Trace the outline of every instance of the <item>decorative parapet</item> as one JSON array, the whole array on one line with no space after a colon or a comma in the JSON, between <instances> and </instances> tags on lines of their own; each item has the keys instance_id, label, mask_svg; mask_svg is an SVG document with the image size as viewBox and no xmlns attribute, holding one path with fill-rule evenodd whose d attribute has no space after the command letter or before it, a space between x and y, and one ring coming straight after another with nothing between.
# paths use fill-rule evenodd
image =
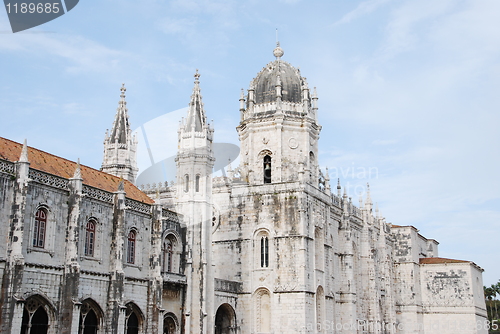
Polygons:
<instances>
[{"instance_id":1,"label":"decorative parapet","mask_svg":"<svg viewBox=\"0 0 500 334\"><path fill-rule=\"evenodd\" d=\"M65 190L66 190L70 189L68 188L69 180L67 179L56 176L47 173L41 172L30 168L29 173L29 178L31 181L57 188Z\"/></svg>"},{"instance_id":2,"label":"decorative parapet","mask_svg":"<svg viewBox=\"0 0 500 334\"><path fill-rule=\"evenodd\" d=\"M149 205L144 203L129 199L126 199L125 202L127 209L135 211L142 213L149 214L151 213L151 205Z\"/></svg>"},{"instance_id":3,"label":"decorative parapet","mask_svg":"<svg viewBox=\"0 0 500 334\"><path fill-rule=\"evenodd\" d=\"M83 184L83 189L82 191L87 197L99 200L105 202L112 203L113 201L113 194L109 192L98 189L90 186L84 185Z\"/></svg>"},{"instance_id":4,"label":"decorative parapet","mask_svg":"<svg viewBox=\"0 0 500 334\"><path fill-rule=\"evenodd\" d=\"M163 282L166 283L183 284L187 284L187 279L185 275L173 273L165 272L162 273L163 278Z\"/></svg>"},{"instance_id":5,"label":"decorative parapet","mask_svg":"<svg viewBox=\"0 0 500 334\"><path fill-rule=\"evenodd\" d=\"M12 162L7 161L3 160L0 160L0 172L6 173L11 175L15 175L15 164Z\"/></svg>"},{"instance_id":6,"label":"decorative parapet","mask_svg":"<svg viewBox=\"0 0 500 334\"><path fill-rule=\"evenodd\" d=\"M362 219L362 213L360 209L355 206L351 204L350 207L350 214L361 219Z\"/></svg>"},{"instance_id":7,"label":"decorative parapet","mask_svg":"<svg viewBox=\"0 0 500 334\"><path fill-rule=\"evenodd\" d=\"M233 293L237 294L242 292L242 283L240 282L227 280L219 279L215 278L214 280L215 286L214 288L216 292L217 291L224 292Z\"/></svg>"},{"instance_id":8,"label":"decorative parapet","mask_svg":"<svg viewBox=\"0 0 500 334\"><path fill-rule=\"evenodd\" d=\"M163 208L162 211L162 217L167 220L170 221L177 223L179 223L181 219L180 215L177 213Z\"/></svg>"},{"instance_id":9,"label":"decorative parapet","mask_svg":"<svg viewBox=\"0 0 500 334\"><path fill-rule=\"evenodd\" d=\"M342 206L342 199L336 195L334 194L330 195L332 196L332 202L335 206L340 207Z\"/></svg>"},{"instance_id":10,"label":"decorative parapet","mask_svg":"<svg viewBox=\"0 0 500 334\"><path fill-rule=\"evenodd\" d=\"M154 194L158 192L161 193L172 191L172 187L176 184L172 181L170 183L170 187L168 182L166 180L165 182L161 182L149 184L144 185L144 184L139 186L140 190L147 194Z\"/></svg>"}]
</instances>

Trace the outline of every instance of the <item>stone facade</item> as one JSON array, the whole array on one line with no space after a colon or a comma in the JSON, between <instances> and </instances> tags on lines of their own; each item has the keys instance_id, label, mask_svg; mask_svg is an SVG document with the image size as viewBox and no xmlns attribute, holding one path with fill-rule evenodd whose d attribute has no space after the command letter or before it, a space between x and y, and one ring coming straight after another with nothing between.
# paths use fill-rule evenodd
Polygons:
<instances>
[{"instance_id":1,"label":"stone facade","mask_svg":"<svg viewBox=\"0 0 500 334\"><path fill-rule=\"evenodd\" d=\"M482 288L482 269L472 262L438 257L438 243L419 234L416 227L389 225L373 205L369 189L359 206L354 205L339 183L332 189L327 169L322 172L318 165L318 142L321 129L317 119L317 96L297 69L281 59L285 52L278 45L274 52L275 58L251 82L247 93L240 96L240 123L237 128L241 145L241 159L238 168L227 167L226 176L213 178L213 128L207 122L197 72L187 118L182 121L179 130L176 183L139 189L133 185L137 171L135 163L136 140L131 135L123 87L113 129L106 136L102 172L5 139L0 139L0 218L5 227L0 232L6 243L0 243L0 273L2 277L0 325L2 333L242 333L486 333L486 310Z\"/></svg>"}]
</instances>

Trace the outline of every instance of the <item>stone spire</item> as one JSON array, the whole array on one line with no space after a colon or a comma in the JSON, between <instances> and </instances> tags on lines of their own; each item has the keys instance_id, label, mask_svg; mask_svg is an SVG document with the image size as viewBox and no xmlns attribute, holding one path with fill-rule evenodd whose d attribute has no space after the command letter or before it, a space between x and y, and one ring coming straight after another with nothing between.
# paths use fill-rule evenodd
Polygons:
<instances>
[{"instance_id":1,"label":"stone spire","mask_svg":"<svg viewBox=\"0 0 500 334\"><path fill-rule=\"evenodd\" d=\"M125 93L126 91L125 84L122 84L119 104L113 125L110 136L113 141L123 144L126 144L131 134L128 116L128 110L126 106Z\"/></svg>"},{"instance_id":2,"label":"stone spire","mask_svg":"<svg viewBox=\"0 0 500 334\"><path fill-rule=\"evenodd\" d=\"M29 162L28 156L28 152L27 141L25 138L23 145L19 160L19 162Z\"/></svg>"},{"instance_id":3,"label":"stone spire","mask_svg":"<svg viewBox=\"0 0 500 334\"><path fill-rule=\"evenodd\" d=\"M194 76L195 78L193 92L191 96L191 100L189 104L189 108L188 115L186 121L186 131L192 131L201 132L203 127L206 123L206 119L202 101L202 98L199 83L199 79L200 75L197 69Z\"/></svg>"},{"instance_id":4,"label":"stone spire","mask_svg":"<svg viewBox=\"0 0 500 334\"><path fill-rule=\"evenodd\" d=\"M81 179L82 175L81 174L81 169L80 160L78 157L77 164L77 165L74 172L73 179Z\"/></svg>"},{"instance_id":5,"label":"stone spire","mask_svg":"<svg viewBox=\"0 0 500 334\"><path fill-rule=\"evenodd\" d=\"M120 98L117 110L111 131L106 131L104 143L104 156L101 170L103 171L122 178L134 183L138 169L136 163L137 140L132 134L128 114L127 104L125 98L126 87L122 83Z\"/></svg>"}]
</instances>

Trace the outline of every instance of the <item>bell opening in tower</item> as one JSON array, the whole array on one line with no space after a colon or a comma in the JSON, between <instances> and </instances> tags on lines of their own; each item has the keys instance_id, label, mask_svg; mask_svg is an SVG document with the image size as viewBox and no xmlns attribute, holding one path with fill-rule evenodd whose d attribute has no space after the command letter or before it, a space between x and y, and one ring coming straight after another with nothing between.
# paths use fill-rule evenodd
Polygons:
<instances>
[{"instance_id":1,"label":"bell opening in tower","mask_svg":"<svg viewBox=\"0 0 500 334\"><path fill-rule=\"evenodd\" d=\"M264 183L271 183L271 157L268 155L267 154L264 158L264 164L263 162L264 168Z\"/></svg>"}]
</instances>

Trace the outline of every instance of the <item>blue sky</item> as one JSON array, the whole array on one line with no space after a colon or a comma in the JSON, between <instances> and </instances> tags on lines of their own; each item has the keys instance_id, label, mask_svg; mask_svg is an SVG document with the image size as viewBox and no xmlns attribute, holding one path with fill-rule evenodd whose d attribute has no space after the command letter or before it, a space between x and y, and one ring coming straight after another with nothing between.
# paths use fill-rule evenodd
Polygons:
<instances>
[{"instance_id":1,"label":"blue sky","mask_svg":"<svg viewBox=\"0 0 500 334\"><path fill-rule=\"evenodd\" d=\"M389 222L400 225L415 225L424 236L440 241L440 256L471 260L485 269L484 283L488 285L500 279L496 244L500 228L499 163L500 141L500 2L493 0L422 0L316 1L294 0L271 1L213 0L144 1L134 0L82 1L70 12L51 22L23 32L12 34L5 11L0 10L0 136L19 141L27 138L29 145L99 169L102 157L102 143L106 129L111 127L119 98L121 84L126 83L129 114L134 128L163 115L187 106L193 85L193 73L199 68L202 93L208 118L214 120L216 142L238 144L235 128L239 121L239 96L241 87L247 89L250 81L273 57L277 27L285 60L299 68L311 87L317 86L319 101L319 119L323 128L320 141L320 165L329 167L332 178L338 175L355 203L369 181L373 199ZM167 142L165 150L172 149L176 142Z\"/></svg>"}]
</instances>

